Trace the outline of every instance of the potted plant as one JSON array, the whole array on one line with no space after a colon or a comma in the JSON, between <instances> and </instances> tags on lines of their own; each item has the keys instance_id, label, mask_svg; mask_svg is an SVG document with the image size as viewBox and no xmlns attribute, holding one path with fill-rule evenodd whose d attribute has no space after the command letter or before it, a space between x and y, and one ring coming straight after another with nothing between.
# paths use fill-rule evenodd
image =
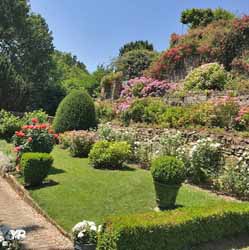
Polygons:
<instances>
[{"instance_id":1,"label":"potted plant","mask_svg":"<svg viewBox=\"0 0 249 250\"><path fill-rule=\"evenodd\" d=\"M96 249L97 239L97 235L100 230L101 230L101 226L97 227L95 223L90 221L83 221L77 224L76 224L72 230L73 238L74 242L74 246L75 250L94 250Z\"/></svg>"},{"instance_id":2,"label":"potted plant","mask_svg":"<svg viewBox=\"0 0 249 250\"><path fill-rule=\"evenodd\" d=\"M156 199L159 209L169 209L175 207L176 198L181 185L185 179L185 172L184 163L180 160L175 157L171 156L163 156L153 160L151 166L151 172L154 182L155 189L156 193Z\"/></svg>"}]
</instances>

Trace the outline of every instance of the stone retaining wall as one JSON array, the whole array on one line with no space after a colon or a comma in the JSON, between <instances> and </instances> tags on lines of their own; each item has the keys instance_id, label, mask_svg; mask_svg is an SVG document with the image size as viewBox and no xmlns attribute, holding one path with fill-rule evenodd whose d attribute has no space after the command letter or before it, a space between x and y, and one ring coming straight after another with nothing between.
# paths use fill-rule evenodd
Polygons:
<instances>
[{"instance_id":1,"label":"stone retaining wall","mask_svg":"<svg viewBox=\"0 0 249 250\"><path fill-rule=\"evenodd\" d=\"M249 137L241 137L228 132L220 133L216 133L204 130L181 130L181 131L186 139L186 142L189 143L194 142L201 138L205 138L210 137L216 141L222 144L222 149L223 153L227 156L231 156L240 157L244 152L249 150ZM141 142L151 140L155 137L159 139L162 134L169 131L175 134L177 130L173 129L150 128L145 128L123 127L113 127L113 129L123 132L128 131L135 131L136 135L136 140Z\"/></svg>"}]
</instances>

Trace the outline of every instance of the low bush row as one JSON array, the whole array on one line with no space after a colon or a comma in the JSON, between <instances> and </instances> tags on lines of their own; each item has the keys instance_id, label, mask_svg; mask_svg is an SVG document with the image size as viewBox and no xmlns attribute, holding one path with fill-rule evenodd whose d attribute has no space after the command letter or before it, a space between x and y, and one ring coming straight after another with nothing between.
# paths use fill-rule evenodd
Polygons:
<instances>
[{"instance_id":1,"label":"low bush row","mask_svg":"<svg viewBox=\"0 0 249 250\"><path fill-rule=\"evenodd\" d=\"M154 212L143 214L137 214L111 218L105 223L103 232L99 235L97 250L125 250L129 249L136 250L149 250L153 249L162 250L178 250L189 249L193 246L214 240L218 240L238 233L247 232L249 228L249 209L247 204L241 204L229 204L217 207L191 208L184 208L163 212Z\"/></svg>"}]
</instances>

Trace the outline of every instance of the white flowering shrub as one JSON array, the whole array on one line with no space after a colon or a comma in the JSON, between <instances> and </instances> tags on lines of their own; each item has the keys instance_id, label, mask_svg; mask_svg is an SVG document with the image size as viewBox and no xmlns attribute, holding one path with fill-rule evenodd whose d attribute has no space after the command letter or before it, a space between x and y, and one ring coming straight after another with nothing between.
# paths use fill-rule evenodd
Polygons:
<instances>
[{"instance_id":1,"label":"white flowering shrub","mask_svg":"<svg viewBox=\"0 0 249 250\"><path fill-rule=\"evenodd\" d=\"M169 132L164 132L160 137L159 141L160 145L160 154L165 155L171 156L175 156L178 154L177 150L185 144L185 140L181 132L179 131L174 132L176 133L172 133L172 131L167 131Z\"/></svg>"},{"instance_id":2,"label":"white flowering shrub","mask_svg":"<svg viewBox=\"0 0 249 250\"><path fill-rule=\"evenodd\" d=\"M249 197L249 152L245 152L239 159L237 163L235 164L228 164L224 169L223 173L220 177L218 181L219 187L221 190L226 192L231 193L241 198L248 199Z\"/></svg>"},{"instance_id":3,"label":"white flowering shrub","mask_svg":"<svg viewBox=\"0 0 249 250\"><path fill-rule=\"evenodd\" d=\"M26 236L26 232L24 230L20 229L16 230L12 230L5 226L1 227L0 228L0 250L17 250L21 249L20 241L22 241L24 240Z\"/></svg>"},{"instance_id":4,"label":"white flowering shrub","mask_svg":"<svg viewBox=\"0 0 249 250\"><path fill-rule=\"evenodd\" d=\"M84 220L84 221L81 222L75 225L72 230L72 233L75 245L75 249L81 249L80 246L87 244L91 244L96 245L97 243L97 236L98 234L101 230L101 226L97 226L94 222Z\"/></svg>"},{"instance_id":5,"label":"white flowering shrub","mask_svg":"<svg viewBox=\"0 0 249 250\"><path fill-rule=\"evenodd\" d=\"M189 176L191 180L195 183L206 183L210 181L214 176L217 176L221 166L223 162L223 156L221 150L221 146L220 144L213 141L213 140L209 138L199 139L196 143L194 143L190 151L190 163Z\"/></svg>"}]
</instances>

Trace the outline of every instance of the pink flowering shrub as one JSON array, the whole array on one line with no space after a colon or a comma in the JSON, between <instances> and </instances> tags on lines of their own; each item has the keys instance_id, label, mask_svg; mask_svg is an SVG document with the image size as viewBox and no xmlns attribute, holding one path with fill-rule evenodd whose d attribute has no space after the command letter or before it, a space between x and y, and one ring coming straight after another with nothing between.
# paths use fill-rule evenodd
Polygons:
<instances>
[{"instance_id":1,"label":"pink flowering shrub","mask_svg":"<svg viewBox=\"0 0 249 250\"><path fill-rule=\"evenodd\" d=\"M238 130L249 130L249 107L247 106L243 106L245 107L240 107L240 109L236 118L235 119L235 128Z\"/></svg>"},{"instance_id":2,"label":"pink flowering shrub","mask_svg":"<svg viewBox=\"0 0 249 250\"><path fill-rule=\"evenodd\" d=\"M177 87L175 83L169 83L165 81L161 81L153 79L153 78L142 77L140 78L135 78L128 81L126 85L123 86L123 89L121 93L121 97L125 98L130 97L149 97L147 96L155 97L159 97L164 96L167 92L168 91L173 90Z\"/></svg>"}]
</instances>

